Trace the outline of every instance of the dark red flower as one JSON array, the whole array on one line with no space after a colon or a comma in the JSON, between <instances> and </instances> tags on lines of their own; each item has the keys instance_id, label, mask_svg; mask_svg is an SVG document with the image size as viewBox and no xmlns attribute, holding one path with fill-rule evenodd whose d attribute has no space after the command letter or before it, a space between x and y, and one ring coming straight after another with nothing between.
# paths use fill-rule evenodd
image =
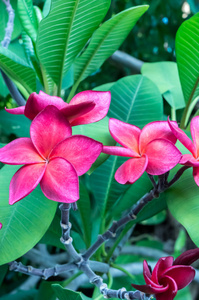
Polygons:
<instances>
[{"instance_id":1,"label":"dark red flower","mask_svg":"<svg viewBox=\"0 0 199 300\"><path fill-rule=\"evenodd\" d=\"M176 260L171 256L160 258L157 263L152 273L151 272L147 263L146 260L143 263L143 274L146 284L144 285L140 285L132 284L133 287L147 294L155 294L157 300L172 300L176 297L177 291L187 286L195 277L195 272L194 268L189 265L199 258L199 248L189 250L180 255Z\"/></svg>"}]
</instances>

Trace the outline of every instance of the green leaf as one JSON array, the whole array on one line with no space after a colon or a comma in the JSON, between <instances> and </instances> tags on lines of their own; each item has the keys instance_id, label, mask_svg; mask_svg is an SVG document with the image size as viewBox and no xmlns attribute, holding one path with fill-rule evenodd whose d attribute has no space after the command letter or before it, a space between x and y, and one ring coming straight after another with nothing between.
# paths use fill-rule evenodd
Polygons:
<instances>
[{"instance_id":1,"label":"green leaf","mask_svg":"<svg viewBox=\"0 0 199 300\"><path fill-rule=\"evenodd\" d=\"M35 300L35 298L38 292L36 289L31 289L33 290L25 291L18 291L17 293L13 294L6 295L1 297L1 300Z\"/></svg>"},{"instance_id":2,"label":"green leaf","mask_svg":"<svg viewBox=\"0 0 199 300\"><path fill-rule=\"evenodd\" d=\"M97 29L92 38L88 46L85 51L80 57L76 59L75 64L75 79L76 83L74 89L78 86L79 83L89 75L96 71L103 63L106 59L116 51L125 39L137 21L144 13L148 8L147 4L142 6L134 7L126 10L116 15L112 18L104 23L102 26Z\"/></svg>"},{"instance_id":3,"label":"green leaf","mask_svg":"<svg viewBox=\"0 0 199 300\"><path fill-rule=\"evenodd\" d=\"M1 266L0 267L0 287L2 283L8 270L8 266L9 265L5 264Z\"/></svg>"},{"instance_id":4,"label":"green leaf","mask_svg":"<svg viewBox=\"0 0 199 300\"><path fill-rule=\"evenodd\" d=\"M21 23L24 29L29 36L33 42L36 42L37 32L37 24L33 7L32 0L18 0L18 12Z\"/></svg>"},{"instance_id":5,"label":"green leaf","mask_svg":"<svg viewBox=\"0 0 199 300\"><path fill-rule=\"evenodd\" d=\"M80 185L80 199L77 201L78 209L80 213L82 223L83 227L84 239L86 246L89 247L91 242L91 234L92 230L91 217L91 207L90 198L87 190L83 184L81 182Z\"/></svg>"},{"instance_id":6,"label":"green leaf","mask_svg":"<svg viewBox=\"0 0 199 300\"><path fill-rule=\"evenodd\" d=\"M0 130L1 130L7 134L14 134L20 137L29 137L30 135L30 127L31 123L29 119L22 115L16 115L10 114L4 110L0 110Z\"/></svg>"},{"instance_id":7,"label":"green leaf","mask_svg":"<svg viewBox=\"0 0 199 300\"><path fill-rule=\"evenodd\" d=\"M17 81L30 93L34 92L36 89L36 76L34 70L29 66L28 66L26 62L9 50L4 48L0 46L0 67L10 78L15 80Z\"/></svg>"},{"instance_id":8,"label":"green leaf","mask_svg":"<svg viewBox=\"0 0 199 300\"><path fill-rule=\"evenodd\" d=\"M53 0L50 12L40 23L37 42L37 50L38 56L42 64L58 86L61 86L63 75L68 71L76 56L77 56L100 23L106 14L110 4L110 0L74 0L70 1L60 0L61 1Z\"/></svg>"},{"instance_id":9,"label":"green leaf","mask_svg":"<svg viewBox=\"0 0 199 300\"><path fill-rule=\"evenodd\" d=\"M176 55L180 79L184 96L185 101L187 105L182 118L181 125L183 128L185 125L185 120L187 111L193 99L199 96L199 57L198 53L199 37L199 28L198 24L199 20L199 13L198 13L186 21L182 23L180 27L177 32L176 39Z\"/></svg>"},{"instance_id":10,"label":"green leaf","mask_svg":"<svg viewBox=\"0 0 199 300\"><path fill-rule=\"evenodd\" d=\"M188 232L193 242L199 247L199 237L198 233L199 221L198 214L199 216L199 204L198 206L199 198L199 188L196 184L193 178L192 172L192 168L187 170L182 176L180 180L172 187L167 191L165 192L165 196L167 201L168 207L172 214L176 219L179 222L183 225Z\"/></svg>"},{"instance_id":11,"label":"green leaf","mask_svg":"<svg viewBox=\"0 0 199 300\"><path fill-rule=\"evenodd\" d=\"M57 284L53 284L52 287L55 292L55 293L59 300L87 300L92 299L87 297L86 296L79 292L75 292L71 290L65 289L61 286Z\"/></svg>"},{"instance_id":12,"label":"green leaf","mask_svg":"<svg viewBox=\"0 0 199 300\"><path fill-rule=\"evenodd\" d=\"M96 140L100 142L104 145L115 145L116 143L111 136L108 127L109 119L110 118L106 117L105 118L95 123L83 125L80 125L73 127L73 134L79 134L87 136ZM108 158L108 155L102 153L99 157L94 163L88 172L87 172L89 175L99 166Z\"/></svg>"},{"instance_id":13,"label":"green leaf","mask_svg":"<svg viewBox=\"0 0 199 300\"><path fill-rule=\"evenodd\" d=\"M0 171L0 180L1 184L0 197L1 200L0 205L0 220L3 225L2 229L0 231L1 248L0 249L0 265L7 263L16 259L23 255L33 247L42 237L48 228L55 214L57 203L46 198L38 186L30 195L13 205L9 205L8 201L9 195L9 184L12 177L19 168L19 166L4 166Z\"/></svg>"},{"instance_id":14,"label":"green leaf","mask_svg":"<svg viewBox=\"0 0 199 300\"><path fill-rule=\"evenodd\" d=\"M185 105L184 99L178 73L177 64L174 62L157 62L155 63L144 63L141 70L142 74L147 77L155 83L159 89L160 93L163 94L164 97L172 108L176 109L175 110L183 108Z\"/></svg>"},{"instance_id":15,"label":"green leaf","mask_svg":"<svg viewBox=\"0 0 199 300\"><path fill-rule=\"evenodd\" d=\"M134 75L132 76L128 76L117 81L110 89L112 97L111 104L108 115L111 117L116 118L128 123L141 127L152 121L163 119L163 107L161 94L155 84L145 77L141 75ZM116 156L110 156L108 160L95 171L90 177L91 188L95 191L95 197L96 205L98 206L100 215L103 215L105 211L110 210L117 200L128 187L128 185L121 185L115 181L114 176L117 169L127 158Z\"/></svg>"}]
</instances>

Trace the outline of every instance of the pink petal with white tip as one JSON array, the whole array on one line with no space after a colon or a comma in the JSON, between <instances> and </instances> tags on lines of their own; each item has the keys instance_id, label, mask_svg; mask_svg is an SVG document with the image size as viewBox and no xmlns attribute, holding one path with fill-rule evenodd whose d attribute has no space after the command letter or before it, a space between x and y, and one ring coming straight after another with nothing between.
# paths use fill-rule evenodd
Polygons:
<instances>
[{"instance_id":1,"label":"pink petal with white tip","mask_svg":"<svg viewBox=\"0 0 199 300\"><path fill-rule=\"evenodd\" d=\"M78 177L79 176L87 172L100 154L102 150L102 144L88 137L79 135L69 137L60 143L55 147L50 155L50 159L54 157L61 157L65 159L71 163L75 169L77 173Z\"/></svg>"},{"instance_id":2,"label":"pink petal with white tip","mask_svg":"<svg viewBox=\"0 0 199 300\"><path fill-rule=\"evenodd\" d=\"M33 121L30 128L30 135L33 143L35 147L38 151L42 157L47 158L49 154L56 145L63 140L72 135L72 131L71 126L62 113L54 106L47 106Z\"/></svg>"},{"instance_id":3,"label":"pink petal with white tip","mask_svg":"<svg viewBox=\"0 0 199 300\"><path fill-rule=\"evenodd\" d=\"M5 109L8 113L13 114L19 115L23 115L25 110L25 106L19 106L19 107L11 109L7 109L5 106Z\"/></svg>"},{"instance_id":4,"label":"pink petal with white tip","mask_svg":"<svg viewBox=\"0 0 199 300\"><path fill-rule=\"evenodd\" d=\"M169 126L167 121L156 121L146 125L142 130L139 140L139 149L141 153L143 153L148 143L155 139L165 139L175 144L176 140L177 140L175 136L172 132ZM177 126L176 122L172 122L173 126Z\"/></svg>"},{"instance_id":5,"label":"pink petal with white tip","mask_svg":"<svg viewBox=\"0 0 199 300\"><path fill-rule=\"evenodd\" d=\"M93 110L95 106L95 102L93 101L85 101L85 102L77 104L72 105L68 105L68 106L62 109L61 110L61 111L70 123L72 127L73 125L77 124L76 123L77 118L82 116L86 114L92 110Z\"/></svg>"},{"instance_id":6,"label":"pink petal with white tip","mask_svg":"<svg viewBox=\"0 0 199 300\"><path fill-rule=\"evenodd\" d=\"M194 144L196 149L196 157L199 157L199 116L194 117L191 121L190 128L193 141Z\"/></svg>"},{"instance_id":7,"label":"pink petal with white tip","mask_svg":"<svg viewBox=\"0 0 199 300\"><path fill-rule=\"evenodd\" d=\"M185 134L183 130L178 127L172 125L174 124L168 119L168 123L172 131L178 140L192 153L195 158L196 156L196 148L190 138Z\"/></svg>"},{"instance_id":8,"label":"pink petal with white tip","mask_svg":"<svg viewBox=\"0 0 199 300\"><path fill-rule=\"evenodd\" d=\"M129 148L133 151L134 155L132 156L136 156L139 155L139 148L138 146L139 136L141 132L141 131L138 127L121 121L116 119L112 119L112 117L109 121L109 129L112 136L119 144L125 147Z\"/></svg>"},{"instance_id":9,"label":"pink petal with white tip","mask_svg":"<svg viewBox=\"0 0 199 300\"><path fill-rule=\"evenodd\" d=\"M84 91L79 93L72 98L69 105L74 105L88 101L94 101L95 103L95 107L89 112L83 115L78 117L72 122L72 126L91 123L96 122L102 119L106 116L109 109L111 99L111 95L110 92L95 91L89 90L88 91Z\"/></svg>"},{"instance_id":10,"label":"pink petal with white tip","mask_svg":"<svg viewBox=\"0 0 199 300\"><path fill-rule=\"evenodd\" d=\"M53 105L59 109L61 109L69 105L60 98L55 96L50 96L41 91L40 90L39 95L35 93L35 92L30 95L28 99L25 107L25 111L24 113L26 117L32 120L46 107L49 105Z\"/></svg>"},{"instance_id":11,"label":"pink petal with white tip","mask_svg":"<svg viewBox=\"0 0 199 300\"><path fill-rule=\"evenodd\" d=\"M46 167L46 163L40 163L36 164L33 164L24 166L17 171L12 178L10 183L9 194L9 204L11 205L20 200L28 195L34 190L41 180L45 171Z\"/></svg>"},{"instance_id":12,"label":"pink petal with white tip","mask_svg":"<svg viewBox=\"0 0 199 300\"><path fill-rule=\"evenodd\" d=\"M66 203L71 203L77 201L79 198L79 186L77 173L71 163L62 158L53 158L48 164L44 175L40 183L41 188L45 196L50 199L54 201Z\"/></svg>"},{"instance_id":13,"label":"pink petal with white tip","mask_svg":"<svg viewBox=\"0 0 199 300\"><path fill-rule=\"evenodd\" d=\"M7 164L18 165L34 163L44 162L44 160L39 154L35 148L30 138L19 138L11 142L2 148L0 150L0 161Z\"/></svg>"},{"instance_id":14,"label":"pink petal with white tip","mask_svg":"<svg viewBox=\"0 0 199 300\"><path fill-rule=\"evenodd\" d=\"M137 158L141 157L140 155L128 148L126 148L118 146L103 146L103 148L102 152L109 155L114 155L126 157L137 157Z\"/></svg>"},{"instance_id":15,"label":"pink petal with white tip","mask_svg":"<svg viewBox=\"0 0 199 300\"><path fill-rule=\"evenodd\" d=\"M171 277L176 282L178 289L179 290L183 288L189 284L194 279L195 275L195 270L190 266L175 265L166 270L162 275L164 277L165 275Z\"/></svg>"},{"instance_id":16,"label":"pink petal with white tip","mask_svg":"<svg viewBox=\"0 0 199 300\"><path fill-rule=\"evenodd\" d=\"M146 171L148 173L152 175L160 175L165 173L170 170L178 164L182 156L179 150L170 142L166 140L162 139L150 141L145 150L145 154L147 155L148 159L148 165Z\"/></svg>"},{"instance_id":17,"label":"pink petal with white tip","mask_svg":"<svg viewBox=\"0 0 199 300\"><path fill-rule=\"evenodd\" d=\"M138 158L134 158L130 159L123 164L119 167L115 174L115 180L122 184L131 183L131 184L135 182L138 178L139 179L146 169L148 161L147 157L145 156Z\"/></svg>"}]
</instances>

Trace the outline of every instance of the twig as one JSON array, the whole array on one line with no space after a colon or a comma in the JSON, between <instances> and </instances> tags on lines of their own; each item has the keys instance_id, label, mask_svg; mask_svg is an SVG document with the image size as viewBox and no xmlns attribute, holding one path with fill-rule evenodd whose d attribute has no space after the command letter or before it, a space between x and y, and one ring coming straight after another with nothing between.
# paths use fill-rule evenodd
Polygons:
<instances>
[{"instance_id":1,"label":"twig","mask_svg":"<svg viewBox=\"0 0 199 300\"><path fill-rule=\"evenodd\" d=\"M144 62L126 53L119 50L118 50L114 52L114 53L110 58L111 61L115 62L120 65L124 67L126 67L130 69L133 73L141 73L141 68L144 63Z\"/></svg>"}]
</instances>

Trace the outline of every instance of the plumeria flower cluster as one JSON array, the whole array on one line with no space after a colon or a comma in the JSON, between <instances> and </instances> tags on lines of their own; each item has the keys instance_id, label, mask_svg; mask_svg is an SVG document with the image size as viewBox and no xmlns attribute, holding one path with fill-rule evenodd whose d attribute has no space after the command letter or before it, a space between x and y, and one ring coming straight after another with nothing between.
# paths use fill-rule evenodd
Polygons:
<instances>
[{"instance_id":1,"label":"plumeria flower cluster","mask_svg":"<svg viewBox=\"0 0 199 300\"><path fill-rule=\"evenodd\" d=\"M152 273L145 259L143 263L143 273L144 279L146 283L145 285L141 285L131 284L134 288L143 292L147 294L155 294L156 300L173 300L177 293L177 291L187 286L193 280L195 276L195 272L194 268L189 265L191 264L199 258L199 248L186 251L174 260L175 259L171 256L160 258L154 268Z\"/></svg>"}]
</instances>

